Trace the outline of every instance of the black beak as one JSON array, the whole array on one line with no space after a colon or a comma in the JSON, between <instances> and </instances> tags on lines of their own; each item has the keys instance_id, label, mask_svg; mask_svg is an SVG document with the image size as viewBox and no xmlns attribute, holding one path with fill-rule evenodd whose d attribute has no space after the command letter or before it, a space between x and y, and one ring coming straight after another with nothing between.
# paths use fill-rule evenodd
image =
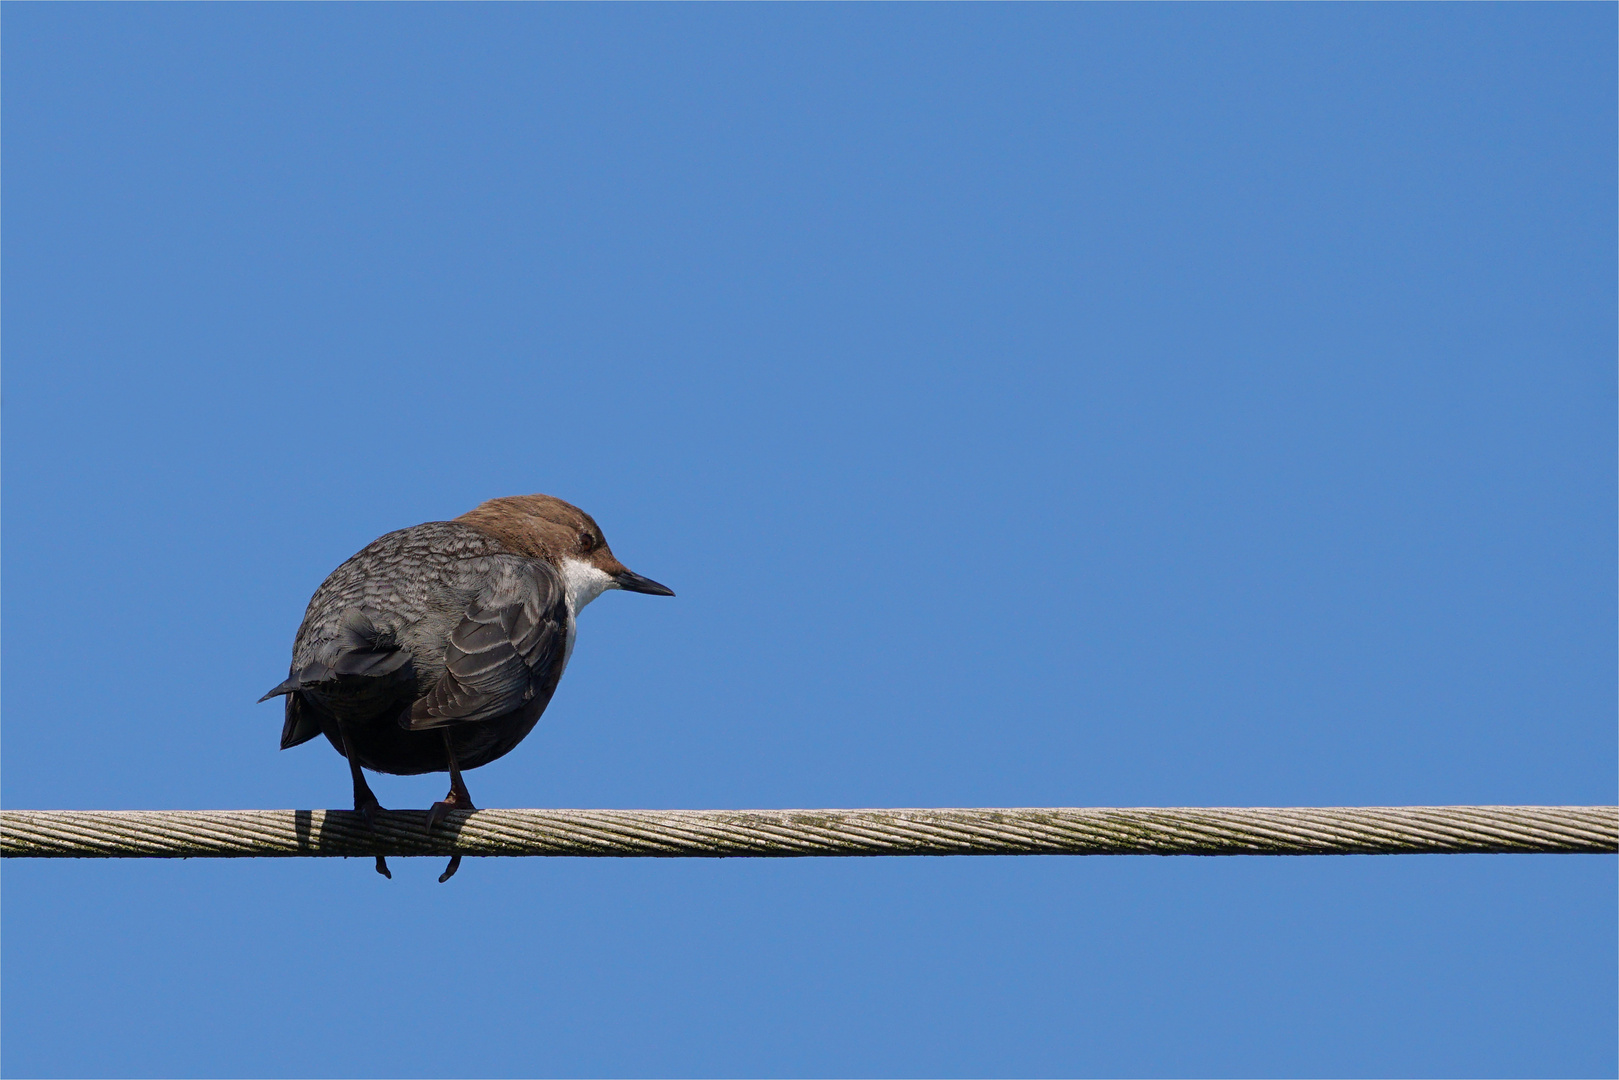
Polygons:
<instances>
[{"instance_id":1,"label":"black beak","mask_svg":"<svg viewBox=\"0 0 1619 1080\"><path fill-rule=\"evenodd\" d=\"M657 582L628 570L625 570L614 575L614 580L620 589L652 595L669 596L674 596L674 591Z\"/></svg>"}]
</instances>

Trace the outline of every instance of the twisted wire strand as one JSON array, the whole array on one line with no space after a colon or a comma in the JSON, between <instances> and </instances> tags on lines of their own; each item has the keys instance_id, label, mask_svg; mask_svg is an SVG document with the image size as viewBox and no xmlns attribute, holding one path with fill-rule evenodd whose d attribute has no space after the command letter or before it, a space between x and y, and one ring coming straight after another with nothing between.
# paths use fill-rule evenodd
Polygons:
<instances>
[{"instance_id":1,"label":"twisted wire strand","mask_svg":"<svg viewBox=\"0 0 1619 1080\"><path fill-rule=\"evenodd\" d=\"M744 857L1037 854L1280 855L1447 853L1613 853L1619 850L1619 806L1406 806L1402 807L867 809L785 810L453 810L429 835L424 811L381 811L372 827L356 812L337 810L133 811L0 811L0 857L266 857L382 855Z\"/></svg>"}]
</instances>

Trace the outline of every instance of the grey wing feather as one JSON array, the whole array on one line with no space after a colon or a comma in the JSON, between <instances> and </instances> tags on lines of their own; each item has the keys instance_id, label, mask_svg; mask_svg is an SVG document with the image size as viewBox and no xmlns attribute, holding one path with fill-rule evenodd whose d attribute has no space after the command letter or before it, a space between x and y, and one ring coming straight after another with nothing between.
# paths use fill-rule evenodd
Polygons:
<instances>
[{"instance_id":1,"label":"grey wing feather","mask_svg":"<svg viewBox=\"0 0 1619 1080\"><path fill-rule=\"evenodd\" d=\"M260 698L260 703L273 697L336 681L344 677L379 677L394 674L412 659L410 651L400 645L393 634L379 629L369 613L357 607L347 609L340 614L337 634L328 641L321 642L316 655L290 673L288 678Z\"/></svg>"},{"instance_id":2,"label":"grey wing feather","mask_svg":"<svg viewBox=\"0 0 1619 1080\"><path fill-rule=\"evenodd\" d=\"M563 583L555 570L545 563L507 556L495 556L467 561L482 582L446 641L443 674L415 704L403 724L412 731L495 718L511 713L554 685L565 660L567 613Z\"/></svg>"},{"instance_id":3,"label":"grey wing feather","mask_svg":"<svg viewBox=\"0 0 1619 1080\"><path fill-rule=\"evenodd\" d=\"M346 711L374 712L405 692L414 680L411 651L400 644L393 633L379 628L371 614L357 607L344 610L338 618L335 636L318 643L312 656L259 701L286 694L287 700L281 745L283 749L302 743L320 733L319 722L304 697L306 693Z\"/></svg>"}]
</instances>

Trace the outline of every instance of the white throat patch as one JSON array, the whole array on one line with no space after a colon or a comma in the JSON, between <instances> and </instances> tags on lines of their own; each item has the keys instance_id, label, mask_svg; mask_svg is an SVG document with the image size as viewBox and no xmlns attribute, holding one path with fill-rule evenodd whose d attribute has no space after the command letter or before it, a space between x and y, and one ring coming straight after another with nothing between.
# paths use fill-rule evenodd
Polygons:
<instances>
[{"instance_id":1,"label":"white throat patch","mask_svg":"<svg viewBox=\"0 0 1619 1080\"><path fill-rule=\"evenodd\" d=\"M575 615L607 589L615 586L612 577L604 571L585 561L564 557L559 565L565 585L567 606L571 615Z\"/></svg>"}]
</instances>

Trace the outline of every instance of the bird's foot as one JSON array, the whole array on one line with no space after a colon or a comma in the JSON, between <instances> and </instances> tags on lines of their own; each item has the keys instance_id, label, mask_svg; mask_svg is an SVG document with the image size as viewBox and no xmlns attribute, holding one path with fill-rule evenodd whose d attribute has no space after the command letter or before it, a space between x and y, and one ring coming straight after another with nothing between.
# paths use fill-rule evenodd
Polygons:
<instances>
[{"instance_id":1,"label":"bird's foot","mask_svg":"<svg viewBox=\"0 0 1619 1080\"><path fill-rule=\"evenodd\" d=\"M454 785L444 800L434 803L429 812L428 823L429 833L452 809L463 810L471 810L476 809L464 787L459 790ZM462 855L456 854L451 858L447 867L437 880L441 883L448 881L457 871L461 863Z\"/></svg>"},{"instance_id":2,"label":"bird's foot","mask_svg":"<svg viewBox=\"0 0 1619 1080\"><path fill-rule=\"evenodd\" d=\"M445 799L434 803L429 810L427 825L429 833L452 810L471 810L476 809L468 795L464 791L460 792L452 789Z\"/></svg>"},{"instance_id":3,"label":"bird's foot","mask_svg":"<svg viewBox=\"0 0 1619 1080\"><path fill-rule=\"evenodd\" d=\"M360 814L367 828L374 831L376 827L378 811L384 810L375 795L367 788L362 792L356 792L355 811ZM392 875L386 863L385 855L376 855L376 872L391 880Z\"/></svg>"},{"instance_id":4,"label":"bird's foot","mask_svg":"<svg viewBox=\"0 0 1619 1080\"><path fill-rule=\"evenodd\" d=\"M367 828L374 830L376 826L378 813L383 810L376 796L368 790L356 793L354 810L361 815Z\"/></svg>"}]
</instances>

